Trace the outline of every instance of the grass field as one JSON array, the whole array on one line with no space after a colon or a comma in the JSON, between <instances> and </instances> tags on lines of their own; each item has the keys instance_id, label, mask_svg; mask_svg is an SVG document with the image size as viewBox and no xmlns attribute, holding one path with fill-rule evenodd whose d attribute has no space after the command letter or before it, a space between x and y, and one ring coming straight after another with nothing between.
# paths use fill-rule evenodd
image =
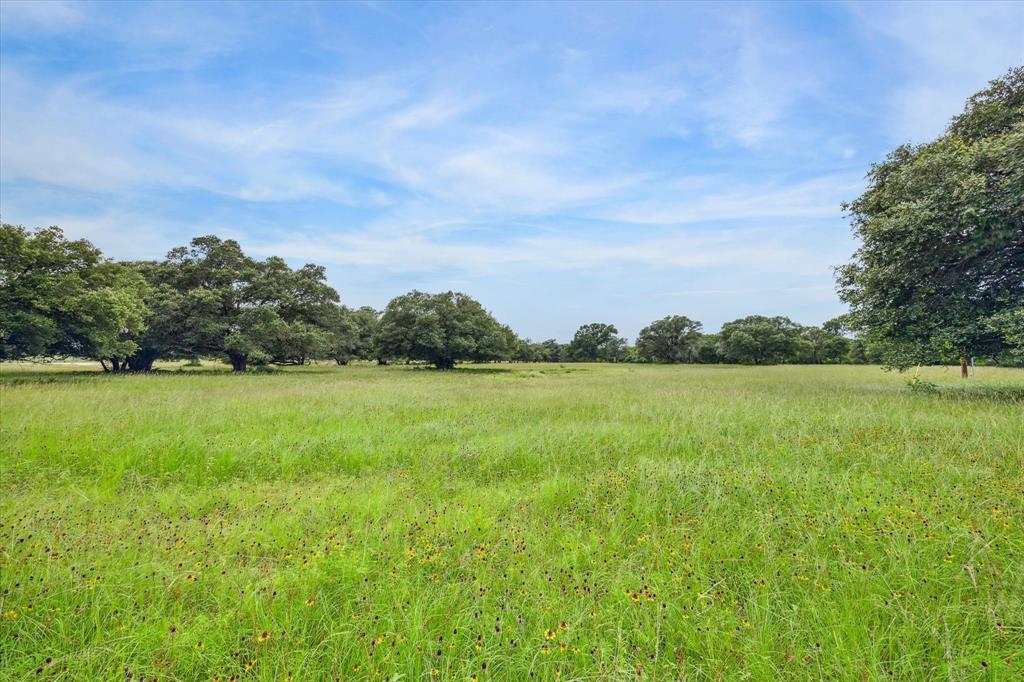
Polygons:
<instances>
[{"instance_id":1,"label":"grass field","mask_svg":"<svg viewBox=\"0 0 1024 682\"><path fill-rule=\"evenodd\" d=\"M217 371L131 376L90 376L80 368L3 367L0 433L0 675L7 679L341 680L898 679L1022 679L1024 667L1024 403L911 394L904 377L869 367L677 367L589 365L493 365L443 372L366 366L308 368L240 377ZM982 369L976 382L1024 383L1024 370ZM956 369L930 368L923 375L941 384L957 384Z\"/></svg>"}]
</instances>

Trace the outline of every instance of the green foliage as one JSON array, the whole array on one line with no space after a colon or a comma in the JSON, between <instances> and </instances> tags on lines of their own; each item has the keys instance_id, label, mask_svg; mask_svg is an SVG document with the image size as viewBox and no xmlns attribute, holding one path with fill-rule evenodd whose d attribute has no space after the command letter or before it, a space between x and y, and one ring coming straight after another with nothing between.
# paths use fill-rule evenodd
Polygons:
<instances>
[{"instance_id":1,"label":"green foliage","mask_svg":"<svg viewBox=\"0 0 1024 682\"><path fill-rule=\"evenodd\" d=\"M1024 300L1024 67L1017 67L968 100L965 112L953 120L945 134L932 142L918 146L903 145L892 152L884 162L871 166L866 192L846 207L852 217L854 233L862 243L851 263L836 270L840 295L850 306L849 322L867 340L885 344L887 362L897 367L967 356L995 357L1010 347L1019 348L1019 339L1005 323L1016 316Z\"/></svg>"},{"instance_id":2,"label":"green foliage","mask_svg":"<svg viewBox=\"0 0 1024 682\"><path fill-rule=\"evenodd\" d=\"M801 327L786 317L769 317L754 315L723 324L718 336L717 346L719 355L727 362L759 365L796 361L799 351L803 350L803 340L801 336Z\"/></svg>"},{"instance_id":3,"label":"green foliage","mask_svg":"<svg viewBox=\"0 0 1024 682\"><path fill-rule=\"evenodd\" d=\"M723 361L719 353L718 344L719 339L717 334L702 334L696 343L695 352L695 362L702 364L717 364Z\"/></svg>"},{"instance_id":4,"label":"green foliage","mask_svg":"<svg viewBox=\"0 0 1024 682\"><path fill-rule=\"evenodd\" d=\"M352 353L354 357L363 360L370 360L377 359L375 339L378 331L381 314L370 306L364 306L350 312L356 331L356 337Z\"/></svg>"},{"instance_id":5,"label":"green foliage","mask_svg":"<svg viewBox=\"0 0 1024 682\"><path fill-rule=\"evenodd\" d=\"M685 363L694 362L697 355L698 343L701 337L701 323L684 316L675 315L663 318L652 323L640 331L636 343L636 353L639 360L662 363Z\"/></svg>"},{"instance_id":6,"label":"green foliage","mask_svg":"<svg viewBox=\"0 0 1024 682\"><path fill-rule=\"evenodd\" d=\"M426 361L441 369L451 369L459 361L486 361L510 358L513 348L509 330L502 326L476 301L467 295L451 291L437 294L412 291L389 302L381 318L377 332L377 354L382 358Z\"/></svg>"},{"instance_id":7,"label":"green foliage","mask_svg":"<svg viewBox=\"0 0 1024 682\"><path fill-rule=\"evenodd\" d=\"M360 331L354 311L342 306L330 306L319 322L323 324L322 337L319 349L314 349L313 354L319 350L324 356L334 360L338 365L345 365L353 359L359 357Z\"/></svg>"},{"instance_id":8,"label":"green foliage","mask_svg":"<svg viewBox=\"0 0 1024 682\"><path fill-rule=\"evenodd\" d=\"M1005 340L1009 354L1024 358L1024 304L1010 307L989 317L986 322L990 330L999 335Z\"/></svg>"},{"instance_id":9,"label":"green foliage","mask_svg":"<svg viewBox=\"0 0 1024 682\"><path fill-rule=\"evenodd\" d=\"M800 340L798 361L807 364L835 364L847 361L850 348L850 341L836 332L817 327L810 326L799 329Z\"/></svg>"},{"instance_id":10,"label":"green foliage","mask_svg":"<svg viewBox=\"0 0 1024 682\"><path fill-rule=\"evenodd\" d=\"M126 266L105 261L98 250L86 240L68 241L58 227L30 231L20 226L4 224L0 228L0 360L45 356L77 356L97 359L131 354L137 347L131 336L141 330L146 309L143 299L148 287L142 277Z\"/></svg>"},{"instance_id":11,"label":"green foliage","mask_svg":"<svg viewBox=\"0 0 1024 682\"><path fill-rule=\"evenodd\" d=\"M912 393L930 395L937 395L940 391L938 384L925 380L918 376L913 376L907 383L908 388Z\"/></svg>"},{"instance_id":12,"label":"green foliage","mask_svg":"<svg viewBox=\"0 0 1024 682\"><path fill-rule=\"evenodd\" d=\"M249 364L301 364L321 354L336 357L352 344L352 330L343 322L344 312L337 307L338 293L326 283L324 267L308 264L294 271L281 258L273 257L261 262L246 256L237 242L208 236L193 239L190 246L173 249L163 263L153 268L176 293L165 309L172 314L154 322L154 327L165 329L168 337L176 339L177 354L194 355L225 354L236 371L244 371Z\"/></svg>"},{"instance_id":13,"label":"green foliage","mask_svg":"<svg viewBox=\"0 0 1024 682\"><path fill-rule=\"evenodd\" d=\"M546 362L562 362L570 360L569 356L568 345L559 343L556 339L548 339L539 344L540 357L537 359Z\"/></svg>"},{"instance_id":14,"label":"green foliage","mask_svg":"<svg viewBox=\"0 0 1024 682\"><path fill-rule=\"evenodd\" d=\"M618 336L618 331L614 325L601 323L593 323L580 326L567 348L567 356L574 361L597 361L616 362L624 360L626 355L626 340Z\"/></svg>"}]
</instances>

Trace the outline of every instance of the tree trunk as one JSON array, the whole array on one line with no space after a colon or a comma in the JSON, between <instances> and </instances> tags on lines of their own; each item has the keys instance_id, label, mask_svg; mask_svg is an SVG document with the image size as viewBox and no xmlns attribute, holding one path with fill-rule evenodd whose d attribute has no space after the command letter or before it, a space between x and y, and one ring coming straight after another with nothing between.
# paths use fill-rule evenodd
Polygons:
<instances>
[{"instance_id":1,"label":"tree trunk","mask_svg":"<svg viewBox=\"0 0 1024 682\"><path fill-rule=\"evenodd\" d=\"M129 357L126 361L127 368L134 372L148 372L152 370L154 362L156 358L154 351L141 351Z\"/></svg>"},{"instance_id":2,"label":"tree trunk","mask_svg":"<svg viewBox=\"0 0 1024 682\"><path fill-rule=\"evenodd\" d=\"M968 366L966 357L961 356L960 361L960 371L962 379L968 379Z\"/></svg>"},{"instance_id":3,"label":"tree trunk","mask_svg":"<svg viewBox=\"0 0 1024 682\"><path fill-rule=\"evenodd\" d=\"M100 361L103 372L109 372L110 370L107 365L105 359L101 358Z\"/></svg>"},{"instance_id":4,"label":"tree trunk","mask_svg":"<svg viewBox=\"0 0 1024 682\"><path fill-rule=\"evenodd\" d=\"M245 372L247 367L247 355L229 354L229 358L234 372Z\"/></svg>"}]
</instances>

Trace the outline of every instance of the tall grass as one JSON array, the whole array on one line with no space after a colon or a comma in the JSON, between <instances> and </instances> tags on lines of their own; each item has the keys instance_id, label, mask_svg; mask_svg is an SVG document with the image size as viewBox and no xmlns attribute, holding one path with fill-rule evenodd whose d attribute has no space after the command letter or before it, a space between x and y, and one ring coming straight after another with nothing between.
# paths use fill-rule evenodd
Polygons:
<instances>
[{"instance_id":1,"label":"tall grass","mask_svg":"<svg viewBox=\"0 0 1024 682\"><path fill-rule=\"evenodd\" d=\"M869 367L696 367L503 365L435 372L396 367L312 367L247 377L212 371L120 377L6 366L0 373L0 523L0 675L10 679L230 679L608 679L1010 679L1024 674L1024 407L1011 399L951 399L908 392L904 378ZM974 385L1021 386L1024 371L984 369ZM921 376L946 388L958 385L955 370L930 368Z\"/></svg>"}]
</instances>

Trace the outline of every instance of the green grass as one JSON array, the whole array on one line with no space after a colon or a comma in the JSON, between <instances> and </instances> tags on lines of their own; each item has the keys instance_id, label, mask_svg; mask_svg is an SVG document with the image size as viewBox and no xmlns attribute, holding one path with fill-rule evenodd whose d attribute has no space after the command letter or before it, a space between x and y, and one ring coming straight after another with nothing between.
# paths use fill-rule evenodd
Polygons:
<instances>
[{"instance_id":1,"label":"green grass","mask_svg":"<svg viewBox=\"0 0 1024 682\"><path fill-rule=\"evenodd\" d=\"M870 367L703 367L509 365L470 367L446 373L397 367L314 367L246 377L211 371L104 377L75 368L7 366L0 371L0 523L0 674L3 678L176 680L367 679L515 680L726 679L1007 679L1024 677L1024 420L1023 403L949 390L939 395L910 393L905 377ZM1024 371L981 368L976 384L1020 387ZM929 368L921 376L947 388L959 383L955 368Z\"/></svg>"}]
</instances>

